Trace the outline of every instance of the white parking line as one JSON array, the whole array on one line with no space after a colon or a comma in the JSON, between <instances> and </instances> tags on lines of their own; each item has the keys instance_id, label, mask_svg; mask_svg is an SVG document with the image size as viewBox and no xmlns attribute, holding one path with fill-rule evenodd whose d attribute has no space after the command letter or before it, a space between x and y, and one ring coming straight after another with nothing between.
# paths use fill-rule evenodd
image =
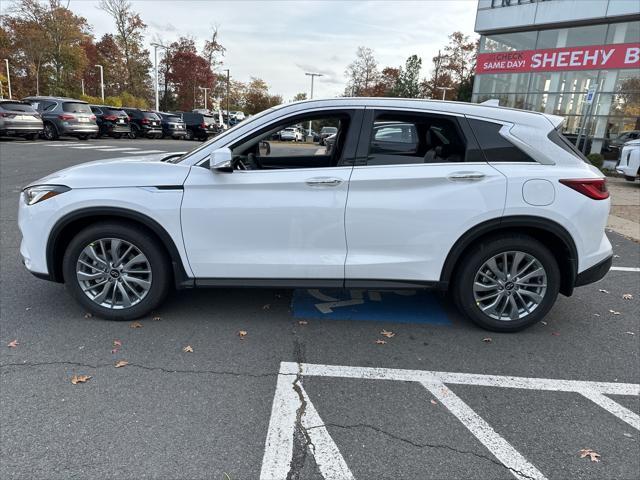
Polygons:
<instances>
[{"instance_id":1,"label":"white parking line","mask_svg":"<svg viewBox=\"0 0 640 480\"><path fill-rule=\"evenodd\" d=\"M46 143L38 143L39 145L55 147L68 147L78 145L86 145L86 142L81 142L83 143L77 142L73 142L75 143L50 143L52 144Z\"/></svg>"},{"instance_id":2,"label":"white parking line","mask_svg":"<svg viewBox=\"0 0 640 480\"><path fill-rule=\"evenodd\" d=\"M110 145L85 145L83 146L72 146L69 148L78 149L99 149L113 147Z\"/></svg>"},{"instance_id":3,"label":"white parking line","mask_svg":"<svg viewBox=\"0 0 640 480\"><path fill-rule=\"evenodd\" d=\"M139 148L133 147L107 147L103 148L99 151L110 151L108 152L117 151L124 151L139 150Z\"/></svg>"},{"instance_id":4,"label":"white parking line","mask_svg":"<svg viewBox=\"0 0 640 480\"><path fill-rule=\"evenodd\" d=\"M141 151L129 152L130 153L138 155L139 154L143 154L162 153L166 153L166 151L162 150L145 150Z\"/></svg>"},{"instance_id":5,"label":"white parking line","mask_svg":"<svg viewBox=\"0 0 640 480\"><path fill-rule=\"evenodd\" d=\"M615 271L635 272L640 272L640 268L634 267L611 267L610 270Z\"/></svg>"},{"instance_id":6,"label":"white parking line","mask_svg":"<svg viewBox=\"0 0 640 480\"><path fill-rule=\"evenodd\" d=\"M302 428L310 440L308 447L324 479L354 479L353 475L302 385L302 378L317 376L324 377L395 381L420 383L446 407L518 480L531 479L544 480L545 476L471 408L448 388L446 384L455 384L544 391L569 392L578 393L634 428L640 431L640 417L605 395L640 395L640 384L519 377L430 371L281 362L267 435L260 478L264 480L287 479L293 456L293 444L296 428Z\"/></svg>"}]
</instances>

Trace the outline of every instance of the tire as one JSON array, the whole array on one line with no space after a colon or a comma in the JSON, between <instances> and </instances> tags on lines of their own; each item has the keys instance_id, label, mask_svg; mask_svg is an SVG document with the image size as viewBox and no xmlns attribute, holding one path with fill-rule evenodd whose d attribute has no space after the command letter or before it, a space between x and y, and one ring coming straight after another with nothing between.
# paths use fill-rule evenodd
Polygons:
<instances>
[{"instance_id":1,"label":"tire","mask_svg":"<svg viewBox=\"0 0 640 480\"><path fill-rule=\"evenodd\" d=\"M531 326L544 318L555 302L560 287L561 275L556 259L548 248L532 237L516 234L488 237L477 245L460 260L453 286L453 295L454 301L459 310L476 324L485 329L500 332L515 332ZM507 255L507 267L516 262L516 270L524 270L519 277L530 276L523 282L511 281L512 277L504 278L502 264L505 252ZM489 276L498 278L485 263L498 256L495 266L503 278L496 281L489 280ZM492 300L482 300L496 294L502 297L494 308L489 308L494 304ZM546 279L539 274L530 277L533 272L539 272L539 268L543 269ZM531 259L536 260L529 269L524 269ZM500 311L505 304L507 308L505 314ZM506 316L511 311L513 319ZM494 316L482 310L482 306ZM528 305L522 302L536 302ZM517 262L519 254L523 256ZM511 310L515 302L516 309Z\"/></svg>"},{"instance_id":2,"label":"tire","mask_svg":"<svg viewBox=\"0 0 640 480\"><path fill-rule=\"evenodd\" d=\"M139 128L133 124L132 123L131 130L131 131L129 135L131 139L135 139L139 138L140 132L139 133Z\"/></svg>"},{"instance_id":3,"label":"tire","mask_svg":"<svg viewBox=\"0 0 640 480\"><path fill-rule=\"evenodd\" d=\"M624 175L624 179L627 181L631 182L635 182L636 178L636 177Z\"/></svg>"},{"instance_id":4,"label":"tire","mask_svg":"<svg viewBox=\"0 0 640 480\"><path fill-rule=\"evenodd\" d=\"M187 140L192 140L194 139L194 135L193 130L189 129L187 129L187 132L185 138Z\"/></svg>"},{"instance_id":5,"label":"tire","mask_svg":"<svg viewBox=\"0 0 640 480\"><path fill-rule=\"evenodd\" d=\"M59 136L56 128L52 123L48 122L44 124L43 135L46 140L56 140L60 137Z\"/></svg>"},{"instance_id":6,"label":"tire","mask_svg":"<svg viewBox=\"0 0 640 480\"><path fill-rule=\"evenodd\" d=\"M113 134L113 138L116 139L120 139L122 138L122 134L118 133L114 133L116 134Z\"/></svg>"},{"instance_id":7,"label":"tire","mask_svg":"<svg viewBox=\"0 0 640 480\"><path fill-rule=\"evenodd\" d=\"M89 135L84 134L86 135L80 135L79 134L78 139L84 141L88 140L89 136Z\"/></svg>"},{"instance_id":8,"label":"tire","mask_svg":"<svg viewBox=\"0 0 640 480\"><path fill-rule=\"evenodd\" d=\"M163 248L159 245L159 241L146 230L132 223L111 221L88 226L75 236L68 245L63 260L63 275L67 288L83 308L95 315L110 320L119 320L124 321L138 318L152 311L166 298L171 284L171 276L168 258ZM133 246L120 266L112 269L100 279L93 279L81 285L77 272L79 268L95 275L105 273L94 267L88 269L85 260L100 267L105 263L94 262L91 256L87 257L85 248L101 239L107 250L113 244L103 239L119 239L123 242L115 251L124 256L128 248L127 243ZM139 259L138 253L143 254L145 262L135 262L131 268L134 275L127 275L123 269L133 256ZM106 287L91 282L102 281L106 279L104 285L109 285L103 304L97 303L90 295L97 299ZM126 306L122 290L126 291L132 306ZM100 258L105 258L100 247L96 245L94 249ZM115 298L110 298L116 288L115 308L108 306ZM147 289L141 282L151 282ZM120 272L115 275L114 270ZM84 288L90 293L85 293ZM83 263L79 264L81 258Z\"/></svg>"}]
</instances>

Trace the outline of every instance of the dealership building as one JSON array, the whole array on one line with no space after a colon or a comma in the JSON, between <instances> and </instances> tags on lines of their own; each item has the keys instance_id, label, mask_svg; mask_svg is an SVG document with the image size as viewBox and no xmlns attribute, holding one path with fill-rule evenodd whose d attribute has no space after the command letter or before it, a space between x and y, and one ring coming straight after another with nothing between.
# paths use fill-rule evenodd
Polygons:
<instances>
[{"instance_id":1,"label":"dealership building","mask_svg":"<svg viewBox=\"0 0 640 480\"><path fill-rule=\"evenodd\" d=\"M549 113L565 117L564 133L568 135L588 135L586 146L591 153L607 153L609 141L624 132L640 129L640 2L636 0L479 0L475 28L481 36L472 101L481 102L490 99L499 99L500 105Z\"/></svg>"}]
</instances>

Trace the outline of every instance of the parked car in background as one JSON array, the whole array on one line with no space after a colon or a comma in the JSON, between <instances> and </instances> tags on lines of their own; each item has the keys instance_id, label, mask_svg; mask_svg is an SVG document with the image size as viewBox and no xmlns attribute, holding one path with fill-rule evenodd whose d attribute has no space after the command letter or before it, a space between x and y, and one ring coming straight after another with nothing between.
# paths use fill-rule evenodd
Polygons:
<instances>
[{"instance_id":1,"label":"parked car in background","mask_svg":"<svg viewBox=\"0 0 640 480\"><path fill-rule=\"evenodd\" d=\"M296 127L289 127L284 129L280 133L280 140L285 141L304 142L305 136L303 132L300 128Z\"/></svg>"},{"instance_id":2,"label":"parked car in background","mask_svg":"<svg viewBox=\"0 0 640 480\"><path fill-rule=\"evenodd\" d=\"M139 138L143 137L152 138L161 138L162 134L162 130L160 117L151 111L135 108L123 108L124 112L129 116L131 132L130 136L134 138Z\"/></svg>"},{"instance_id":3,"label":"parked car in background","mask_svg":"<svg viewBox=\"0 0 640 480\"><path fill-rule=\"evenodd\" d=\"M618 136L608 141L609 148L613 149L619 152L626 143L630 141L640 139L640 130L632 130L621 132Z\"/></svg>"},{"instance_id":4,"label":"parked car in background","mask_svg":"<svg viewBox=\"0 0 640 480\"><path fill-rule=\"evenodd\" d=\"M95 116L92 112L88 103L83 101L65 97L33 96L23 98L23 101L30 103L37 111L41 116L43 123L43 135L46 140L55 140L61 136L72 136L85 140L98 133L98 127Z\"/></svg>"},{"instance_id":5,"label":"parked car in background","mask_svg":"<svg viewBox=\"0 0 640 480\"><path fill-rule=\"evenodd\" d=\"M328 137L337 133L338 131L337 127L326 126L321 128L319 142L320 145L324 145L324 140Z\"/></svg>"},{"instance_id":6,"label":"parked car in background","mask_svg":"<svg viewBox=\"0 0 640 480\"><path fill-rule=\"evenodd\" d=\"M210 136L214 136L220 132L221 128L218 124L214 116L195 112L182 112L182 118L185 123L187 131L186 138L190 140L196 139L203 141L207 140Z\"/></svg>"},{"instance_id":7,"label":"parked car in background","mask_svg":"<svg viewBox=\"0 0 640 480\"><path fill-rule=\"evenodd\" d=\"M337 134L333 134L326 138L325 138L324 142L325 150L325 155L331 155L335 147L336 137L337 139Z\"/></svg>"},{"instance_id":8,"label":"parked car in background","mask_svg":"<svg viewBox=\"0 0 640 480\"><path fill-rule=\"evenodd\" d=\"M13 100L0 100L0 136L16 136L23 137L28 140L34 140L43 132L43 123L40 116L30 103Z\"/></svg>"},{"instance_id":9,"label":"parked car in background","mask_svg":"<svg viewBox=\"0 0 640 480\"><path fill-rule=\"evenodd\" d=\"M460 312L484 328L508 332L520 330L546 318L560 293L569 297L577 287L601 280L612 264L612 246L605 232L610 206L605 176L561 135L562 117L535 112L468 103L396 99L352 98L298 102L266 110L240 128L226 132L187 154L168 158L165 153L133 161L129 158L79 164L30 183L20 194L18 222L22 237L20 250L25 267L39 277L64 283L86 312L109 319L128 320L146 315L160 305L172 288L273 286L297 288L435 288L449 291ZM276 131L321 117L336 126L335 144L329 156L311 147L291 156L288 149L269 149L266 141ZM416 134L411 149L396 150L396 145L377 143L371 134L380 125L403 125Z\"/></svg>"},{"instance_id":10,"label":"parked car in background","mask_svg":"<svg viewBox=\"0 0 640 480\"><path fill-rule=\"evenodd\" d=\"M129 117L121 108L117 107L98 105L91 105L90 107L95 116L99 129L97 137L104 135L110 136L116 138L120 138L124 135L128 136L131 131L129 123Z\"/></svg>"},{"instance_id":11,"label":"parked car in background","mask_svg":"<svg viewBox=\"0 0 640 480\"><path fill-rule=\"evenodd\" d=\"M184 139L187 135L186 125L180 114L161 112L154 112L161 118L162 138L169 137L176 139Z\"/></svg>"},{"instance_id":12,"label":"parked car in background","mask_svg":"<svg viewBox=\"0 0 640 480\"><path fill-rule=\"evenodd\" d=\"M625 180L633 182L640 177L640 139L632 140L625 143L621 150L619 160L615 170L624 176Z\"/></svg>"}]
</instances>

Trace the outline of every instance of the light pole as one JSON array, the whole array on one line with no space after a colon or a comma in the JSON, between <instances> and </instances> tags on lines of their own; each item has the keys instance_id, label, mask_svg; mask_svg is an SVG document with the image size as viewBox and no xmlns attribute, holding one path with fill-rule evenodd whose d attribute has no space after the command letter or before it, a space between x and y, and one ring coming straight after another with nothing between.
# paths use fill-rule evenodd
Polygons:
<instances>
[{"instance_id":1,"label":"light pole","mask_svg":"<svg viewBox=\"0 0 640 480\"><path fill-rule=\"evenodd\" d=\"M226 69L222 71L226 71L227 75L227 87L226 100L227 122L227 127L230 127L230 114L229 110L230 106L230 70Z\"/></svg>"},{"instance_id":2,"label":"light pole","mask_svg":"<svg viewBox=\"0 0 640 480\"><path fill-rule=\"evenodd\" d=\"M103 103L104 101L104 81L103 70L103 66L101 65L96 64L95 67L98 67L100 70L101 91L101 96Z\"/></svg>"},{"instance_id":3,"label":"light pole","mask_svg":"<svg viewBox=\"0 0 640 480\"><path fill-rule=\"evenodd\" d=\"M4 59L4 60L6 67L7 79L7 83L9 99L11 100L12 98L11 83L10 78L9 63L8 59Z\"/></svg>"},{"instance_id":4,"label":"light pole","mask_svg":"<svg viewBox=\"0 0 640 480\"><path fill-rule=\"evenodd\" d=\"M159 85L158 70L157 49L160 48L169 49L169 47L163 45L158 43L150 43L154 48L154 58L155 80L155 110L159 112Z\"/></svg>"},{"instance_id":5,"label":"light pole","mask_svg":"<svg viewBox=\"0 0 640 480\"><path fill-rule=\"evenodd\" d=\"M436 87L437 89L442 90L442 100L445 100L445 96L447 91L449 90L453 90L455 88L451 87Z\"/></svg>"},{"instance_id":6,"label":"light pole","mask_svg":"<svg viewBox=\"0 0 640 480\"><path fill-rule=\"evenodd\" d=\"M199 89L204 91L204 109L207 110L207 91L211 89L208 87L198 87Z\"/></svg>"},{"instance_id":7,"label":"light pole","mask_svg":"<svg viewBox=\"0 0 640 480\"><path fill-rule=\"evenodd\" d=\"M323 74L317 73L315 73L305 72L305 75L311 77L311 85L310 96L310 100L313 99L314 83L314 78L323 76ZM308 134L307 136L312 136L311 129L312 131L312 122L310 119L309 123Z\"/></svg>"}]
</instances>

